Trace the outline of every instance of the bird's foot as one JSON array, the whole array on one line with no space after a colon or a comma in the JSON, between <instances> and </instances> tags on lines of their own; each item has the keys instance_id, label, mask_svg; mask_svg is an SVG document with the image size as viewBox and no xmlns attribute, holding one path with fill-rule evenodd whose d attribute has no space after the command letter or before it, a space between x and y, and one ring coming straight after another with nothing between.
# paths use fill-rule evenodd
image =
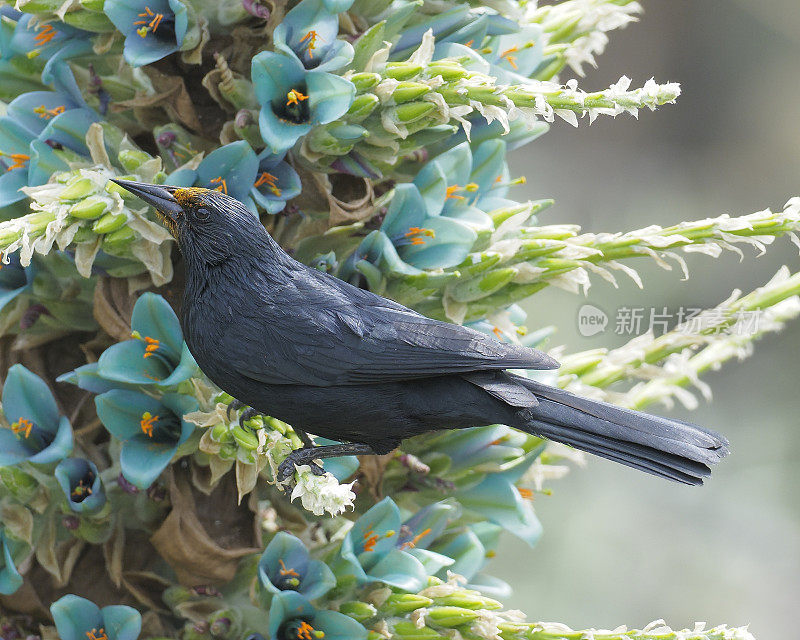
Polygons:
<instances>
[{"instance_id":1,"label":"bird's foot","mask_svg":"<svg viewBox=\"0 0 800 640\"><path fill-rule=\"evenodd\" d=\"M325 475L325 470L321 465L314 461L316 447L305 447L292 451L287 457L279 466L276 479L280 483L284 483L294 476L296 466L301 466L308 465L314 475Z\"/></svg>"},{"instance_id":2,"label":"bird's foot","mask_svg":"<svg viewBox=\"0 0 800 640\"><path fill-rule=\"evenodd\" d=\"M253 408L246 405L242 402L234 398L229 404L226 411L227 418L230 421L232 413L237 412L243 408L247 407L240 415L238 421L239 426L244 429L248 429L245 423L261 413Z\"/></svg>"}]
</instances>

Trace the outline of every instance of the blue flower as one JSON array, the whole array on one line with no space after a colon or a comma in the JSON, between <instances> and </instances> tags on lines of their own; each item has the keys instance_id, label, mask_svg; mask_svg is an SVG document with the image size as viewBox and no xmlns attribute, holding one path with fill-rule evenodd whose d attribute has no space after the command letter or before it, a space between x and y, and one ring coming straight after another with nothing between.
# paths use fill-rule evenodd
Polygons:
<instances>
[{"instance_id":1,"label":"blue flower","mask_svg":"<svg viewBox=\"0 0 800 640\"><path fill-rule=\"evenodd\" d=\"M180 445L188 439L195 427L183 419L184 414L197 410L197 401L190 396L175 394L166 394L159 400L138 392L120 389L114 389L96 397L95 402L99 418L109 432L122 442L120 464L125 478L141 489L146 489L152 484L171 460Z\"/></svg>"},{"instance_id":2,"label":"blue flower","mask_svg":"<svg viewBox=\"0 0 800 640\"><path fill-rule=\"evenodd\" d=\"M76 458L67 458L59 463L54 471L54 475L67 499L70 510L83 514L92 514L101 510L106 502L106 498L103 484L96 466L88 460Z\"/></svg>"},{"instance_id":3,"label":"blue flower","mask_svg":"<svg viewBox=\"0 0 800 640\"><path fill-rule=\"evenodd\" d=\"M22 186L35 186L46 183L54 172L68 169L67 161L89 156L89 151L85 144L85 136L90 125L97 120L96 114L87 108L81 106L67 94L59 92L36 91L20 95L8 105L6 116L0 118L0 168L5 170L0 176L0 209L27 198L20 190Z\"/></svg>"},{"instance_id":4,"label":"blue flower","mask_svg":"<svg viewBox=\"0 0 800 640\"><path fill-rule=\"evenodd\" d=\"M35 270L33 263L28 267L22 267L17 253L8 256L9 263L4 265L0 262L0 311L18 296L31 289Z\"/></svg>"},{"instance_id":5,"label":"blue flower","mask_svg":"<svg viewBox=\"0 0 800 640\"><path fill-rule=\"evenodd\" d=\"M48 386L42 379L19 364L15 364L9 370L2 393L2 408L7 422L11 425L11 429L0 429L0 466L10 466L25 461L38 464L47 464L57 462L70 454L73 444L73 436L71 427L67 418L59 415L56 403Z\"/></svg>"},{"instance_id":6,"label":"blue flower","mask_svg":"<svg viewBox=\"0 0 800 640\"><path fill-rule=\"evenodd\" d=\"M364 640L368 637L366 629L352 618L336 611L315 609L305 597L295 592L287 591L274 596L269 613L269 628L270 640L318 640Z\"/></svg>"},{"instance_id":7,"label":"blue flower","mask_svg":"<svg viewBox=\"0 0 800 640\"><path fill-rule=\"evenodd\" d=\"M180 0L106 0L103 10L116 27L125 37L123 54L126 61L132 66L136 67L146 65L161 59L179 50L183 44L188 28L188 11L186 5Z\"/></svg>"},{"instance_id":8,"label":"blue flower","mask_svg":"<svg viewBox=\"0 0 800 640\"><path fill-rule=\"evenodd\" d=\"M418 269L448 268L460 264L470 252L477 238L477 233L469 224L464 221L440 215L441 210L431 209L415 184L402 184L397 186L380 231L390 239L400 258L408 264Z\"/></svg>"},{"instance_id":9,"label":"blue flower","mask_svg":"<svg viewBox=\"0 0 800 640\"><path fill-rule=\"evenodd\" d=\"M515 202L505 198L510 186L506 161L506 144L501 140L486 140L473 150L466 141L432 159L418 174L413 181L424 198L429 214L454 218L468 224L478 231L491 231L494 227L492 220L485 212L508 206L518 206Z\"/></svg>"},{"instance_id":10,"label":"blue flower","mask_svg":"<svg viewBox=\"0 0 800 640\"><path fill-rule=\"evenodd\" d=\"M303 0L289 11L274 31L273 38L275 49L297 58L306 69L315 69L319 71L334 71L350 63L354 54L352 44L337 38L339 31L338 8L332 12L328 7L329 2L322 0Z\"/></svg>"},{"instance_id":11,"label":"blue flower","mask_svg":"<svg viewBox=\"0 0 800 640\"><path fill-rule=\"evenodd\" d=\"M113 605L100 608L89 600L74 595L68 594L53 603L50 608L60 640L136 640L141 632L141 614L131 607L120 605Z\"/></svg>"},{"instance_id":12,"label":"blue flower","mask_svg":"<svg viewBox=\"0 0 800 640\"><path fill-rule=\"evenodd\" d=\"M14 593L23 585L23 580L15 564L15 556L25 547L24 543L15 540L6 535L5 531L0 528L0 594L5 595L9 595Z\"/></svg>"},{"instance_id":13,"label":"blue flower","mask_svg":"<svg viewBox=\"0 0 800 640\"><path fill-rule=\"evenodd\" d=\"M258 564L258 575L259 583L270 595L288 591L298 592L311 600L321 597L336 585L336 579L330 568L323 562L311 558L309 553L302 541L290 534L283 532L278 532L268 545L262 554Z\"/></svg>"},{"instance_id":14,"label":"blue flower","mask_svg":"<svg viewBox=\"0 0 800 640\"><path fill-rule=\"evenodd\" d=\"M345 114L351 105L356 89L347 79L321 71L306 71L303 65L295 56L265 51L253 57L251 74L257 98L262 106L259 118L261 136L272 153L278 154L292 147L300 137L308 133L314 125L330 123Z\"/></svg>"},{"instance_id":15,"label":"blue flower","mask_svg":"<svg viewBox=\"0 0 800 640\"><path fill-rule=\"evenodd\" d=\"M251 194L256 203L263 208L270 214L275 214L284 209L287 201L299 195L302 188L300 179L295 170L284 160L282 154L275 155L265 151L258 156L259 161L256 179L251 190Z\"/></svg>"},{"instance_id":16,"label":"blue flower","mask_svg":"<svg viewBox=\"0 0 800 640\"><path fill-rule=\"evenodd\" d=\"M411 537L403 539L401 529L402 523L399 508L388 496L372 507L358 519L343 540L340 548L336 574L340 576L352 575L359 583L377 581L408 591L418 591L426 585L428 573L424 564L417 557L406 551L418 545L423 531L411 531Z\"/></svg>"},{"instance_id":17,"label":"blue flower","mask_svg":"<svg viewBox=\"0 0 800 640\"><path fill-rule=\"evenodd\" d=\"M254 185L258 183L260 160L246 141L237 141L217 148L207 155L200 163L196 169L178 169L167 178L168 183L177 186L198 186L222 192L242 202L255 214L256 210L253 198L257 191ZM268 177L261 180L259 187L266 189L265 181ZM263 193L258 192L259 199Z\"/></svg>"},{"instance_id":18,"label":"blue flower","mask_svg":"<svg viewBox=\"0 0 800 640\"><path fill-rule=\"evenodd\" d=\"M99 358L96 370L98 376L107 380L129 385L156 386L163 389L177 384L191 377L198 367L183 340L179 320L169 304L159 295L148 292L139 297L134 307L131 321L133 339L121 342L111 346Z\"/></svg>"}]
</instances>

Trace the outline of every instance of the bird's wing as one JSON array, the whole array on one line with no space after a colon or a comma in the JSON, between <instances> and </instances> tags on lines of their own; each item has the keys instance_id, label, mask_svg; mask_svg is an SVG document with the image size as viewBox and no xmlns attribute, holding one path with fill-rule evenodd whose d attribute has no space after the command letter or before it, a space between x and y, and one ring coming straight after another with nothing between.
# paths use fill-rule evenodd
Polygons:
<instances>
[{"instance_id":1,"label":"bird's wing","mask_svg":"<svg viewBox=\"0 0 800 640\"><path fill-rule=\"evenodd\" d=\"M457 325L430 319L396 303L316 271L310 273L304 270L295 275L294 286L281 290L281 307L271 307L265 316L245 318L245 324L264 331L251 331L247 337L237 336L237 349L245 348L248 358L239 368L239 373L268 384L296 384L323 386L371 384L485 370L557 368L558 363L542 352L517 345L504 343L477 331Z\"/></svg>"}]
</instances>

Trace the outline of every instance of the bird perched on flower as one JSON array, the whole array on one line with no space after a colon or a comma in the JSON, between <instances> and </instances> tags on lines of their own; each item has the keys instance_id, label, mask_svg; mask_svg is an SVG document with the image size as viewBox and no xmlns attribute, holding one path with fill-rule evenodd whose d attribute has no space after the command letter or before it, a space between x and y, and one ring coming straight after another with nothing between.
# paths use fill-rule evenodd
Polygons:
<instances>
[{"instance_id":1,"label":"bird perched on flower","mask_svg":"<svg viewBox=\"0 0 800 640\"><path fill-rule=\"evenodd\" d=\"M281 465L277 478L283 482L293 475L295 468L329 456L387 454L408 437L439 429L456 429L499 423L566 444L664 478L688 484L701 484L713 464L729 453L725 437L685 422L652 416L584 398L512 373L507 369L555 369L559 363L541 351L499 342L475 330L427 318L401 305L299 263L282 250L247 207L222 192L201 188L182 188L115 180L118 184L153 206L176 239L186 261L186 284L181 321L187 345L206 376L241 402L290 423L297 429L344 443L315 447L305 435L306 447L294 451Z\"/></svg>"}]
</instances>

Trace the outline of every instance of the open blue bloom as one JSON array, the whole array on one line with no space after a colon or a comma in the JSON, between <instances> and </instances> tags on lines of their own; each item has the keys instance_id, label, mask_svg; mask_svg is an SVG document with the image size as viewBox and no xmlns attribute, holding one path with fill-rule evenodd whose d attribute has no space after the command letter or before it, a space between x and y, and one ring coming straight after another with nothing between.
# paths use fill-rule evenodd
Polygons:
<instances>
[{"instance_id":1,"label":"open blue bloom","mask_svg":"<svg viewBox=\"0 0 800 640\"><path fill-rule=\"evenodd\" d=\"M298 59L306 69L315 69L319 71L335 71L350 63L354 54L352 45L348 42L337 38L339 31L338 9L332 13L324 0L303 0L290 11L285 16L273 33L273 40L275 49Z\"/></svg>"},{"instance_id":2,"label":"open blue bloom","mask_svg":"<svg viewBox=\"0 0 800 640\"><path fill-rule=\"evenodd\" d=\"M80 91L66 62L71 58L91 53L93 46L92 38L95 34L78 29L57 21L43 22L35 16L21 13L17 16L6 16L12 20L13 28L5 21L0 34L0 81L7 72L9 76L9 87L20 86L19 70L15 70L16 59L32 59L45 61L40 73L41 83L52 85L58 90L69 93L75 100L82 102ZM38 78L31 81L31 89L41 87Z\"/></svg>"},{"instance_id":3,"label":"open blue bloom","mask_svg":"<svg viewBox=\"0 0 800 640\"><path fill-rule=\"evenodd\" d=\"M107 380L131 385L169 387L177 384L191 377L198 367L183 340L179 320L169 304L159 295L148 292L139 297L134 307L131 321L133 339L114 344L103 352L98 361L97 374Z\"/></svg>"},{"instance_id":4,"label":"open blue bloom","mask_svg":"<svg viewBox=\"0 0 800 640\"><path fill-rule=\"evenodd\" d=\"M198 186L222 192L242 202L255 214L256 208L253 199L256 195L260 163L259 159L248 143L240 140L220 147L208 154L200 163L196 169L178 169L167 177L167 183L176 186ZM258 186L266 189L264 180L270 180L268 175ZM258 196L263 196L259 191Z\"/></svg>"},{"instance_id":5,"label":"open blue bloom","mask_svg":"<svg viewBox=\"0 0 800 640\"><path fill-rule=\"evenodd\" d=\"M353 0L323 0L323 4L329 12L339 14L337 13L343 12L349 10L353 3Z\"/></svg>"},{"instance_id":6,"label":"open blue bloom","mask_svg":"<svg viewBox=\"0 0 800 640\"><path fill-rule=\"evenodd\" d=\"M138 392L120 389L114 389L96 397L95 402L99 418L109 432L122 442L120 463L124 477L140 489L146 489L153 483L174 456L179 446L189 438L195 427L183 419L184 414L198 409L197 401L189 396L177 394L166 394L159 400Z\"/></svg>"},{"instance_id":7,"label":"open blue bloom","mask_svg":"<svg viewBox=\"0 0 800 640\"><path fill-rule=\"evenodd\" d=\"M297 57L279 53L264 51L253 57L251 75L258 101L262 106L259 118L259 125L262 138L272 153L278 154L292 147L300 137L308 133L314 125L330 123L344 115L351 105L356 89L347 79L321 71L307 71Z\"/></svg>"},{"instance_id":8,"label":"open blue bloom","mask_svg":"<svg viewBox=\"0 0 800 640\"><path fill-rule=\"evenodd\" d=\"M8 105L7 115L0 119L0 168L4 170L0 175L0 208L10 205L27 197L19 190L24 186L35 186L46 183L54 172L68 169L67 161L89 156L89 151L85 144L85 136L90 125L98 119L94 112L78 104L67 94L59 92L36 91L20 95Z\"/></svg>"},{"instance_id":9,"label":"open blue bloom","mask_svg":"<svg viewBox=\"0 0 800 640\"><path fill-rule=\"evenodd\" d=\"M478 231L494 230L493 221L485 212L508 206L518 206L515 202L504 198L509 189L508 169L505 159L507 150L504 141L495 139L484 141L473 150L468 142L464 142L437 156L426 164L413 181L424 198L429 214L453 218L470 225Z\"/></svg>"},{"instance_id":10,"label":"open blue bloom","mask_svg":"<svg viewBox=\"0 0 800 640\"><path fill-rule=\"evenodd\" d=\"M8 256L9 263L4 265L0 263L0 311L17 297L31 288L35 271L33 263L28 267L22 267L17 253Z\"/></svg>"},{"instance_id":11,"label":"open blue bloom","mask_svg":"<svg viewBox=\"0 0 800 640\"><path fill-rule=\"evenodd\" d=\"M405 25L400 36L395 42L390 53L390 60L404 60L418 47L424 34L431 29L437 43L449 42L478 47L487 35L492 36L513 33L519 30L518 23L495 13L478 12L466 5L459 5L452 9L434 14L419 14L415 23Z\"/></svg>"},{"instance_id":12,"label":"open blue bloom","mask_svg":"<svg viewBox=\"0 0 800 640\"><path fill-rule=\"evenodd\" d=\"M337 576L352 575L360 583L378 581L404 590L416 592L425 586L428 574L422 562L401 547L411 548L407 543L412 539L400 541L402 521L398 507L388 496L372 507L358 519L343 540L339 553L340 565ZM413 532L412 537L418 535L423 532Z\"/></svg>"},{"instance_id":13,"label":"open blue bloom","mask_svg":"<svg viewBox=\"0 0 800 640\"><path fill-rule=\"evenodd\" d=\"M132 66L136 67L146 65L161 59L177 51L181 48L188 29L188 11L186 5L180 0L106 0L103 10L116 27L125 37L123 54L126 61Z\"/></svg>"},{"instance_id":14,"label":"open blue bloom","mask_svg":"<svg viewBox=\"0 0 800 640\"><path fill-rule=\"evenodd\" d=\"M262 554L258 564L258 577L260 586L272 595L287 591L298 592L310 600L321 597L336 585L336 579L330 568L323 562L311 558L309 553L303 542L294 536L285 532L278 532L268 545Z\"/></svg>"},{"instance_id":15,"label":"open blue bloom","mask_svg":"<svg viewBox=\"0 0 800 640\"><path fill-rule=\"evenodd\" d=\"M285 208L287 201L299 195L302 189L300 178L296 172L284 159L284 154L275 155L265 151L258 156L258 162L257 175L251 191L251 195L255 202L270 214L278 213Z\"/></svg>"},{"instance_id":16,"label":"open blue bloom","mask_svg":"<svg viewBox=\"0 0 800 640\"><path fill-rule=\"evenodd\" d=\"M538 24L531 24L521 28L518 32L497 36L490 39L487 45L491 50L490 54L485 55L485 59L490 63L490 74L497 78L497 83L510 84L525 83L542 63L544 52L544 43L545 39L542 26Z\"/></svg>"},{"instance_id":17,"label":"open blue bloom","mask_svg":"<svg viewBox=\"0 0 800 640\"><path fill-rule=\"evenodd\" d=\"M100 608L91 601L69 593L53 603L50 608L60 640L120 640L137 640L141 630L141 614L131 607L122 605L113 605Z\"/></svg>"},{"instance_id":18,"label":"open blue bloom","mask_svg":"<svg viewBox=\"0 0 800 640\"><path fill-rule=\"evenodd\" d=\"M315 640L319 639L330 640L364 640L368 637L366 629L353 619L341 613L327 609L316 610L305 597L295 592L288 591L278 594L273 598L269 613L269 640Z\"/></svg>"},{"instance_id":19,"label":"open blue bloom","mask_svg":"<svg viewBox=\"0 0 800 640\"><path fill-rule=\"evenodd\" d=\"M23 579L18 570L15 563L15 555L24 548L24 543L15 540L6 535L4 530L0 528L0 594L5 595L9 595L14 593L23 585Z\"/></svg>"},{"instance_id":20,"label":"open blue bloom","mask_svg":"<svg viewBox=\"0 0 800 640\"><path fill-rule=\"evenodd\" d=\"M19 364L15 364L9 370L2 393L2 409L11 429L0 429L0 466L9 466L25 461L38 464L47 464L57 462L70 454L73 444L73 436L71 427L67 418L59 415L56 403L48 386L41 378Z\"/></svg>"},{"instance_id":21,"label":"open blue bloom","mask_svg":"<svg viewBox=\"0 0 800 640\"><path fill-rule=\"evenodd\" d=\"M106 503L106 497L103 484L96 466L88 460L76 458L67 458L59 463L54 471L54 475L66 498L70 509L76 513L91 514L100 511Z\"/></svg>"},{"instance_id":22,"label":"open blue bloom","mask_svg":"<svg viewBox=\"0 0 800 640\"><path fill-rule=\"evenodd\" d=\"M417 186L413 184L402 184L397 186L380 231L390 239L398 254L403 261L418 269L448 268L457 265L463 261L471 250L477 238L477 234L470 225L458 219L442 216L439 211L427 209L427 203Z\"/></svg>"}]
</instances>

